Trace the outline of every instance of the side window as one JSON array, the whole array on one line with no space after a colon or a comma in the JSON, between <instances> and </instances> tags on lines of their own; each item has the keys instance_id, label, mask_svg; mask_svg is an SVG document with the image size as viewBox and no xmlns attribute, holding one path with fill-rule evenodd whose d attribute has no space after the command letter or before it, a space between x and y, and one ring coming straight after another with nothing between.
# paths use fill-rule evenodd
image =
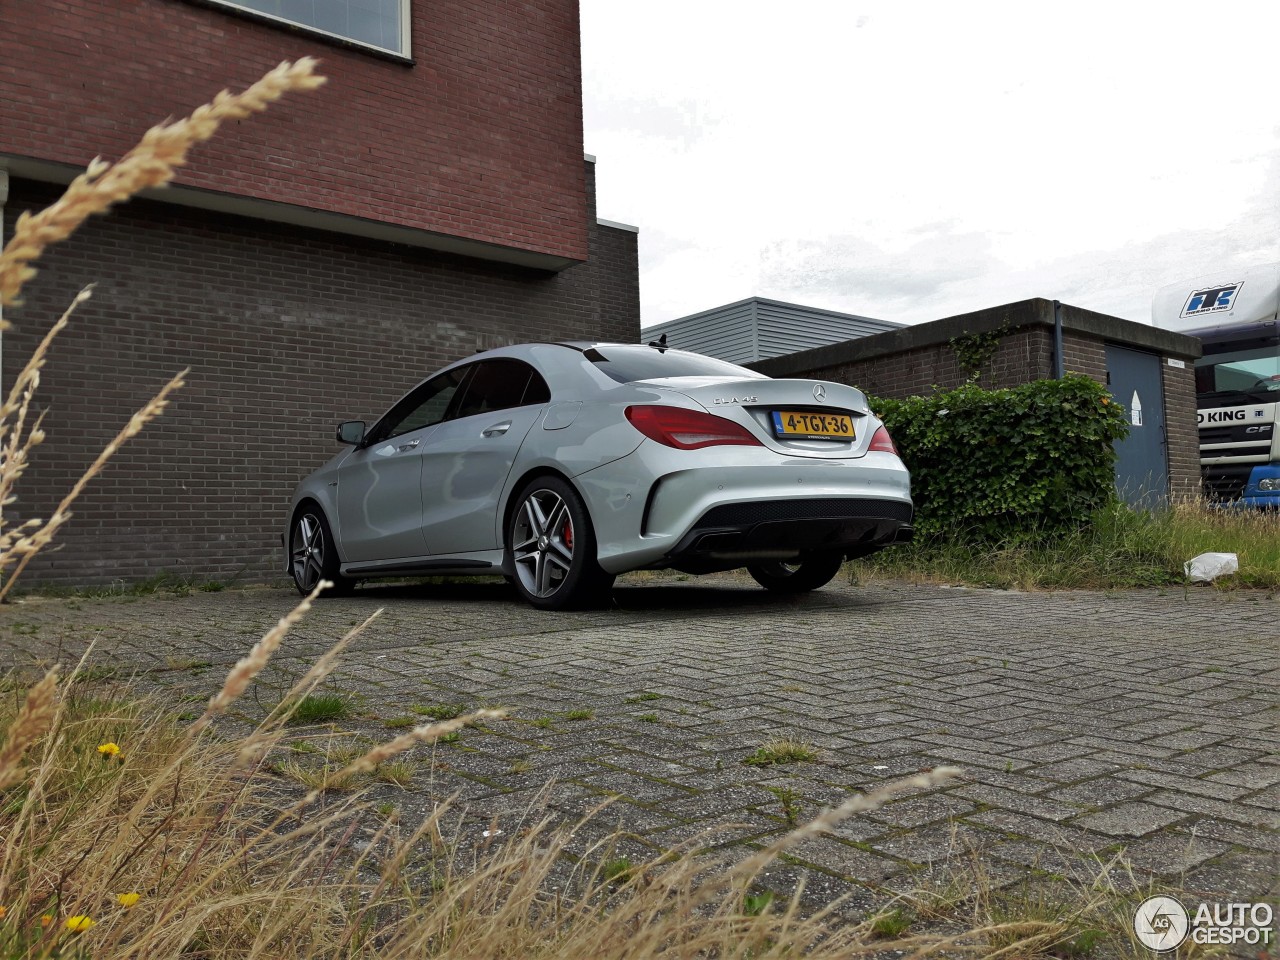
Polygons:
<instances>
[{"instance_id":1,"label":"side window","mask_svg":"<svg viewBox=\"0 0 1280 960\"><path fill-rule=\"evenodd\" d=\"M426 382L402 399L386 414L373 431L373 442L378 442L443 421L452 401L473 367L465 367L448 371Z\"/></svg>"},{"instance_id":2,"label":"side window","mask_svg":"<svg viewBox=\"0 0 1280 960\"><path fill-rule=\"evenodd\" d=\"M478 364L474 375L468 383L465 394L455 414L458 418L531 404L550 402L550 391L542 377L529 364L513 359L494 359Z\"/></svg>"}]
</instances>

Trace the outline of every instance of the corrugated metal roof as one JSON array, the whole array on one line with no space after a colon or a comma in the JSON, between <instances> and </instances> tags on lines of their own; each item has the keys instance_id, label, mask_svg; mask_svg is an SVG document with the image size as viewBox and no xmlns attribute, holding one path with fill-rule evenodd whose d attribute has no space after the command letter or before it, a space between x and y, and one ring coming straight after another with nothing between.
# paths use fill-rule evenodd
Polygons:
<instances>
[{"instance_id":1,"label":"corrugated metal roof","mask_svg":"<svg viewBox=\"0 0 1280 960\"><path fill-rule=\"evenodd\" d=\"M666 333L669 345L736 363L748 363L900 328L901 324L758 297L753 297L643 329L643 338L647 341Z\"/></svg>"}]
</instances>

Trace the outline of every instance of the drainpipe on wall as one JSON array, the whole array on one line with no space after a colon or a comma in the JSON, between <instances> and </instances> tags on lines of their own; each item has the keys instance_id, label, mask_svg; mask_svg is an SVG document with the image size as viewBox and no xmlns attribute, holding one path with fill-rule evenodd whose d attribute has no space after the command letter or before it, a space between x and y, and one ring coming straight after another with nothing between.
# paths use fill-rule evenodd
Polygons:
<instances>
[{"instance_id":1,"label":"drainpipe on wall","mask_svg":"<svg viewBox=\"0 0 1280 960\"><path fill-rule=\"evenodd\" d=\"M1063 352L1063 333L1061 307L1060 301L1054 299L1053 303L1054 321L1054 378L1062 379L1065 372Z\"/></svg>"}]
</instances>

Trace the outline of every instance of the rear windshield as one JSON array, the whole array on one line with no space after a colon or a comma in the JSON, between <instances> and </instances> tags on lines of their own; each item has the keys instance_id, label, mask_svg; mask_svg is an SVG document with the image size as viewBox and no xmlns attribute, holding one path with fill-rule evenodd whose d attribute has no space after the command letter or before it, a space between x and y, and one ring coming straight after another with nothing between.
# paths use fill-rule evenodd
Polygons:
<instances>
[{"instance_id":1,"label":"rear windshield","mask_svg":"<svg viewBox=\"0 0 1280 960\"><path fill-rule=\"evenodd\" d=\"M722 377L768 379L763 374L720 360L693 353L669 349L664 350L640 345L611 345L588 349L584 355L609 377L620 383L677 377Z\"/></svg>"}]
</instances>

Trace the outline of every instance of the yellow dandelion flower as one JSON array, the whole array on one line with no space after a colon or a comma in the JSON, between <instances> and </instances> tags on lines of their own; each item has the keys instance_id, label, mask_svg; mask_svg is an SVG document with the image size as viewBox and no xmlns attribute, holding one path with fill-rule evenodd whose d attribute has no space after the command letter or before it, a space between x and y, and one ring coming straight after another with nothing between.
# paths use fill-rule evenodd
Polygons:
<instances>
[{"instance_id":1,"label":"yellow dandelion flower","mask_svg":"<svg viewBox=\"0 0 1280 960\"><path fill-rule=\"evenodd\" d=\"M119 755L121 751L118 745L112 741L107 743L101 744L96 748L101 755L113 757Z\"/></svg>"},{"instance_id":2,"label":"yellow dandelion flower","mask_svg":"<svg viewBox=\"0 0 1280 960\"><path fill-rule=\"evenodd\" d=\"M88 930L95 925L95 921L88 916L84 915L75 915L67 918L65 925L66 929L76 932L83 932Z\"/></svg>"},{"instance_id":3,"label":"yellow dandelion flower","mask_svg":"<svg viewBox=\"0 0 1280 960\"><path fill-rule=\"evenodd\" d=\"M52 923L54 919L52 915L47 914L40 917L40 923L43 928L48 928Z\"/></svg>"},{"instance_id":4,"label":"yellow dandelion flower","mask_svg":"<svg viewBox=\"0 0 1280 960\"><path fill-rule=\"evenodd\" d=\"M127 909L132 907L140 900L140 894L136 892L118 894L116 898L118 903L123 907Z\"/></svg>"},{"instance_id":5,"label":"yellow dandelion flower","mask_svg":"<svg viewBox=\"0 0 1280 960\"><path fill-rule=\"evenodd\" d=\"M4 919L7 913L7 908L3 906L0 906L0 919Z\"/></svg>"}]
</instances>

